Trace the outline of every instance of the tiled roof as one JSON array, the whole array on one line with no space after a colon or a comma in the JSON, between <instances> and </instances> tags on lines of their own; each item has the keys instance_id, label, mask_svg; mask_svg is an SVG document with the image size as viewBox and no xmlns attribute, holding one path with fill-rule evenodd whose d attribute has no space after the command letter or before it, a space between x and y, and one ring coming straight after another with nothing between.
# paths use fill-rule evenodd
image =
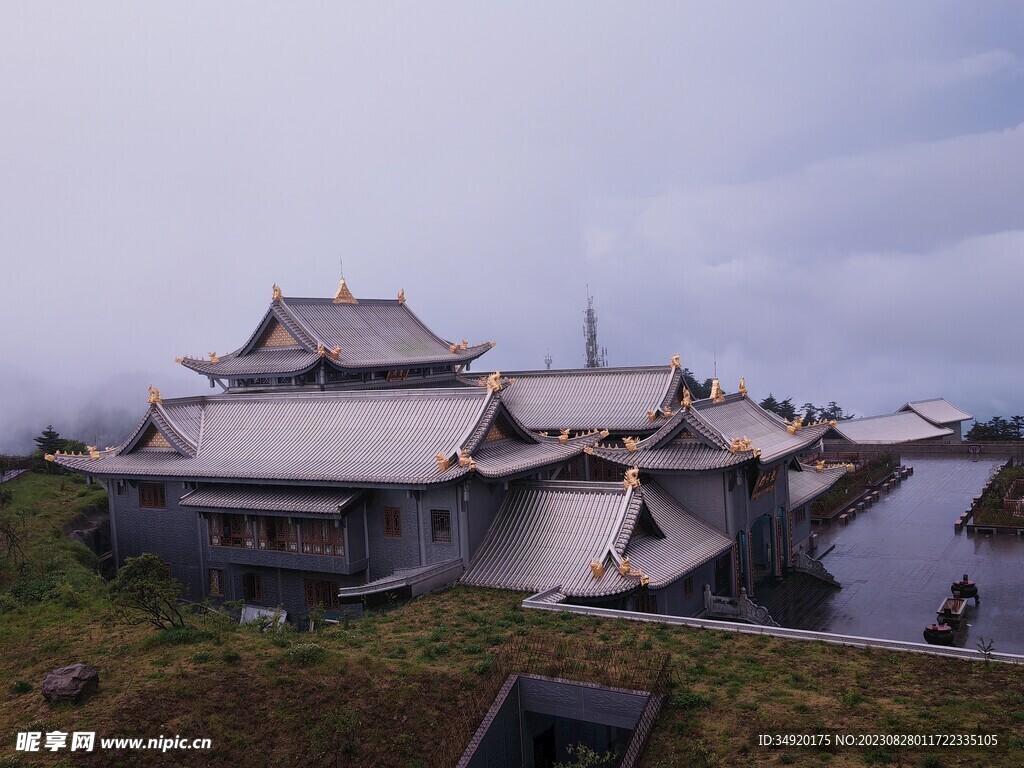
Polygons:
<instances>
[{"instance_id":1,"label":"tiled roof","mask_svg":"<svg viewBox=\"0 0 1024 768\"><path fill-rule=\"evenodd\" d=\"M827 423L802 427L794 434L789 434L785 424L776 416L766 411L751 400L738 394L725 396L725 401L717 404L709 399L694 402L693 407L696 416L721 435L729 445L734 439L750 438L753 448L761 450L760 459L765 463L805 449L822 438L829 427Z\"/></svg>"},{"instance_id":2,"label":"tiled roof","mask_svg":"<svg viewBox=\"0 0 1024 768\"><path fill-rule=\"evenodd\" d=\"M632 565L649 575L651 588L661 588L731 549L733 541L696 517L656 483L648 482L642 486L643 503L665 538L642 534L634 535L624 550Z\"/></svg>"},{"instance_id":3,"label":"tiled roof","mask_svg":"<svg viewBox=\"0 0 1024 768\"><path fill-rule=\"evenodd\" d=\"M165 401L161 406L151 406L150 417L161 409L169 413L188 412L194 426L194 406L201 408L202 436L195 457L169 452L105 452L99 459L58 455L59 464L93 475L112 475L271 480L303 482L421 484L451 481L469 471L455 463L441 474L434 455L455 456L491 401L486 390L472 388L355 392L310 392L279 394L233 394Z\"/></svg>"},{"instance_id":4,"label":"tiled roof","mask_svg":"<svg viewBox=\"0 0 1024 768\"><path fill-rule=\"evenodd\" d=\"M339 359L324 358L327 364L341 370L393 369L397 370L415 367L466 364L490 349L492 345L485 342L451 352L452 343L437 336L401 301L380 299L360 299L358 303L335 303L329 298L285 298L274 302L248 341L235 352L221 356L218 363L184 357L182 364L205 375L220 377L275 374L292 375L312 369L318 362L317 346L321 345L328 351L340 347ZM298 343L293 346L251 349L267 322L278 321Z\"/></svg>"},{"instance_id":5,"label":"tiled roof","mask_svg":"<svg viewBox=\"0 0 1024 768\"><path fill-rule=\"evenodd\" d=\"M535 592L555 587L570 597L598 598L635 590L639 585L639 576L622 576L616 567L623 554L629 557L631 566L650 577L650 586L659 589L732 548L732 541L692 515L656 483L645 483L638 492L624 493L620 485L603 483L542 482L513 484L463 581L471 585ZM645 506L664 538L653 532L637 533L637 523ZM592 561L602 562L605 574L596 579L589 565Z\"/></svg>"},{"instance_id":6,"label":"tiled roof","mask_svg":"<svg viewBox=\"0 0 1024 768\"><path fill-rule=\"evenodd\" d=\"M802 465L802 471L790 469L787 471L789 492L789 509L794 509L812 501L832 487L847 471L844 466L829 467L824 469L819 474L815 467Z\"/></svg>"},{"instance_id":7,"label":"tiled roof","mask_svg":"<svg viewBox=\"0 0 1024 768\"><path fill-rule=\"evenodd\" d=\"M589 565L594 560L606 562L610 543L617 534L632 500L619 484L572 482L546 482L542 483L517 483L511 486L498 513L463 580L466 584L513 590L534 592L560 585L564 594L572 596L604 596L631 590L638 585L638 579L620 575L614 567L607 567L602 578L595 579Z\"/></svg>"},{"instance_id":8,"label":"tiled roof","mask_svg":"<svg viewBox=\"0 0 1024 768\"><path fill-rule=\"evenodd\" d=\"M695 440L686 440L680 439L668 443L662 447L647 447L641 442L635 451L631 452L623 448L603 448L597 447L592 450L592 454L627 467L636 466L643 470L661 471L705 471L725 468L741 464L754 458L751 452L741 452L733 453L724 449L709 447Z\"/></svg>"},{"instance_id":9,"label":"tiled roof","mask_svg":"<svg viewBox=\"0 0 1024 768\"><path fill-rule=\"evenodd\" d=\"M619 433L649 433L662 424L649 422L647 412L676 402L681 380L679 368L655 367L581 369L510 372L504 374L516 381L507 388L504 401L512 413L529 429L539 431L606 429Z\"/></svg>"},{"instance_id":10,"label":"tiled roof","mask_svg":"<svg viewBox=\"0 0 1024 768\"><path fill-rule=\"evenodd\" d=\"M256 350L241 356L237 352L221 356L218 363L186 357L180 362L183 366L204 374L219 377L246 376L254 376L271 374L286 376L305 372L316 366L320 359L316 352L301 348L265 348Z\"/></svg>"},{"instance_id":11,"label":"tiled roof","mask_svg":"<svg viewBox=\"0 0 1024 768\"><path fill-rule=\"evenodd\" d=\"M910 402L898 410L903 411L911 410L936 425L941 425L973 419L972 415L954 406L943 398L936 398L932 399Z\"/></svg>"},{"instance_id":12,"label":"tiled roof","mask_svg":"<svg viewBox=\"0 0 1024 768\"><path fill-rule=\"evenodd\" d=\"M516 440L506 439L484 443L471 455L476 462L477 471L483 476L497 478L511 476L570 459L581 454L585 446L598 439L596 435L593 440L581 439L573 439L563 445L556 440L546 440L531 445Z\"/></svg>"},{"instance_id":13,"label":"tiled roof","mask_svg":"<svg viewBox=\"0 0 1024 768\"><path fill-rule=\"evenodd\" d=\"M936 426L913 411L907 410L899 413L838 421L834 429L841 437L855 443L872 444L892 444L943 437L953 433L951 429Z\"/></svg>"},{"instance_id":14,"label":"tiled roof","mask_svg":"<svg viewBox=\"0 0 1024 768\"><path fill-rule=\"evenodd\" d=\"M361 496L363 491L358 489L261 486L257 485L206 485L185 495L180 502L181 506L197 508L266 511L320 514L337 514Z\"/></svg>"}]
</instances>

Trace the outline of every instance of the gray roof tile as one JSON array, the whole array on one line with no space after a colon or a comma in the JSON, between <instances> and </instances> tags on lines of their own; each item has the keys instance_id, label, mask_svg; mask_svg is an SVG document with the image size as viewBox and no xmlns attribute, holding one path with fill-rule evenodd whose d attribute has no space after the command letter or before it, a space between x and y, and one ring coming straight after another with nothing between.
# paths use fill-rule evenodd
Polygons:
<instances>
[{"instance_id":1,"label":"gray roof tile","mask_svg":"<svg viewBox=\"0 0 1024 768\"><path fill-rule=\"evenodd\" d=\"M648 410L657 410L675 401L681 385L679 368L659 367L613 368L510 372L505 375L516 380L507 389L503 398L510 411L529 429L539 431L606 429L619 433L649 433L662 425L650 422L647 415Z\"/></svg>"},{"instance_id":2,"label":"gray roof tile","mask_svg":"<svg viewBox=\"0 0 1024 768\"><path fill-rule=\"evenodd\" d=\"M844 466L830 467L824 469L819 474L815 467L802 465L802 471L790 469L787 471L789 494L789 509L794 509L814 500L832 487L847 471Z\"/></svg>"},{"instance_id":3,"label":"gray roof tile","mask_svg":"<svg viewBox=\"0 0 1024 768\"><path fill-rule=\"evenodd\" d=\"M803 427L794 434L789 434L785 425L778 417L764 410L749 398L736 394L725 396L725 401L717 404L708 399L693 402L693 408L696 416L721 435L729 445L735 439L749 438L754 448L761 450L760 459L765 463L804 450L822 438L829 427L828 423Z\"/></svg>"},{"instance_id":4,"label":"gray roof tile","mask_svg":"<svg viewBox=\"0 0 1024 768\"><path fill-rule=\"evenodd\" d=\"M664 534L664 539L648 535L634 535L625 549L625 554L630 558L631 564L649 575L651 588L662 588L732 548L732 540L696 517L655 482L647 482L641 487L643 502L654 521Z\"/></svg>"},{"instance_id":5,"label":"gray roof tile","mask_svg":"<svg viewBox=\"0 0 1024 768\"><path fill-rule=\"evenodd\" d=\"M972 415L954 406L943 398L935 398L927 400L908 402L899 411L911 410L936 425L941 425L973 419Z\"/></svg>"},{"instance_id":6,"label":"gray roof tile","mask_svg":"<svg viewBox=\"0 0 1024 768\"><path fill-rule=\"evenodd\" d=\"M363 489L284 487L253 485L206 485L183 496L180 502L181 506L204 509L219 509L286 512L329 515L338 514L362 495Z\"/></svg>"},{"instance_id":7,"label":"gray roof tile","mask_svg":"<svg viewBox=\"0 0 1024 768\"><path fill-rule=\"evenodd\" d=\"M951 429L937 426L910 410L898 413L838 421L833 431L851 442L867 444L895 444L911 441L938 438L953 434Z\"/></svg>"}]
</instances>

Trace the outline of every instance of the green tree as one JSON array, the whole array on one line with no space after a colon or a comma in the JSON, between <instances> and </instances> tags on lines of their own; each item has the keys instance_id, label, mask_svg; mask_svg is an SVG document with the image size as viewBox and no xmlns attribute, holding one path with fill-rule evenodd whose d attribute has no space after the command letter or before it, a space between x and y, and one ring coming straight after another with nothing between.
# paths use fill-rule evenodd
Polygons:
<instances>
[{"instance_id":1,"label":"green tree","mask_svg":"<svg viewBox=\"0 0 1024 768\"><path fill-rule=\"evenodd\" d=\"M791 421L796 417L796 410L791 397L787 397L787 398L779 402L777 413L784 418Z\"/></svg>"},{"instance_id":2,"label":"green tree","mask_svg":"<svg viewBox=\"0 0 1024 768\"><path fill-rule=\"evenodd\" d=\"M54 428L52 424L42 431L40 436L34 439L39 451L45 454L54 454L59 450L63 450L66 442Z\"/></svg>"},{"instance_id":3,"label":"green tree","mask_svg":"<svg viewBox=\"0 0 1024 768\"><path fill-rule=\"evenodd\" d=\"M779 403L770 391L768 396L759 403L759 406L764 409L774 413L779 414Z\"/></svg>"},{"instance_id":4,"label":"green tree","mask_svg":"<svg viewBox=\"0 0 1024 768\"><path fill-rule=\"evenodd\" d=\"M185 626L186 622L179 605L179 600L183 591L183 585L171 576L165 563L155 554L145 553L139 556L127 558L111 585L110 593L116 605L125 611L129 624L148 623L160 629Z\"/></svg>"}]
</instances>

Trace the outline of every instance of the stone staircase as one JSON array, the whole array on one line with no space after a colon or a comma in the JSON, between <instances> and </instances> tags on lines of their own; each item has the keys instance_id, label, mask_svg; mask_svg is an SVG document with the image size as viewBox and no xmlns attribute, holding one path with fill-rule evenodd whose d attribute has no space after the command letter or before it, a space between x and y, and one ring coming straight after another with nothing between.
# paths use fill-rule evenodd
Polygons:
<instances>
[{"instance_id":1,"label":"stone staircase","mask_svg":"<svg viewBox=\"0 0 1024 768\"><path fill-rule=\"evenodd\" d=\"M802 570L793 570L778 583L761 586L756 595L757 602L767 608L771 616L780 626L797 629L805 628L804 624L811 614L831 595L840 588L837 583L831 583L817 576Z\"/></svg>"}]
</instances>

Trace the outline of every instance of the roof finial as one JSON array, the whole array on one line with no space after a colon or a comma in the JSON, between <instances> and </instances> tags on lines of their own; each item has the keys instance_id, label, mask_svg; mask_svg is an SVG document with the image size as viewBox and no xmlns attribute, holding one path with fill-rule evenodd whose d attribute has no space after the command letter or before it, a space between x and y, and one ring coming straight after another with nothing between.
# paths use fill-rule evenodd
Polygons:
<instances>
[{"instance_id":1,"label":"roof finial","mask_svg":"<svg viewBox=\"0 0 1024 768\"><path fill-rule=\"evenodd\" d=\"M670 368L674 369L681 367L681 356L678 354L676 354L671 357L670 364Z\"/></svg>"},{"instance_id":2,"label":"roof finial","mask_svg":"<svg viewBox=\"0 0 1024 768\"><path fill-rule=\"evenodd\" d=\"M684 384L683 392L683 396L681 402L681 404L684 410L688 410L692 404L692 396L688 388Z\"/></svg>"},{"instance_id":3,"label":"roof finial","mask_svg":"<svg viewBox=\"0 0 1024 768\"><path fill-rule=\"evenodd\" d=\"M712 380L711 400L712 398L713 403L720 403L724 402L724 395L720 387L718 378L717 377Z\"/></svg>"},{"instance_id":4,"label":"roof finial","mask_svg":"<svg viewBox=\"0 0 1024 768\"><path fill-rule=\"evenodd\" d=\"M399 304L404 304L406 300L405 293L404 289L400 289L397 295L397 299Z\"/></svg>"},{"instance_id":5,"label":"roof finial","mask_svg":"<svg viewBox=\"0 0 1024 768\"><path fill-rule=\"evenodd\" d=\"M343 276L340 280L338 289L334 297L333 302L335 304L354 304L358 303L357 299L353 296L347 285Z\"/></svg>"},{"instance_id":6,"label":"roof finial","mask_svg":"<svg viewBox=\"0 0 1024 768\"><path fill-rule=\"evenodd\" d=\"M624 474L623 483L624 489L628 490L631 488L635 489L640 487L639 469L636 465L626 470Z\"/></svg>"},{"instance_id":7,"label":"roof finial","mask_svg":"<svg viewBox=\"0 0 1024 768\"><path fill-rule=\"evenodd\" d=\"M745 377L741 377L738 390L739 394L743 397L746 397L748 393L745 383Z\"/></svg>"},{"instance_id":8,"label":"roof finial","mask_svg":"<svg viewBox=\"0 0 1024 768\"><path fill-rule=\"evenodd\" d=\"M151 385L149 387L149 394L148 401L150 405L162 403L162 399L160 393L158 389Z\"/></svg>"},{"instance_id":9,"label":"roof finial","mask_svg":"<svg viewBox=\"0 0 1024 768\"><path fill-rule=\"evenodd\" d=\"M282 292L280 288L275 282L272 287L272 301L275 302L282 300Z\"/></svg>"}]
</instances>

